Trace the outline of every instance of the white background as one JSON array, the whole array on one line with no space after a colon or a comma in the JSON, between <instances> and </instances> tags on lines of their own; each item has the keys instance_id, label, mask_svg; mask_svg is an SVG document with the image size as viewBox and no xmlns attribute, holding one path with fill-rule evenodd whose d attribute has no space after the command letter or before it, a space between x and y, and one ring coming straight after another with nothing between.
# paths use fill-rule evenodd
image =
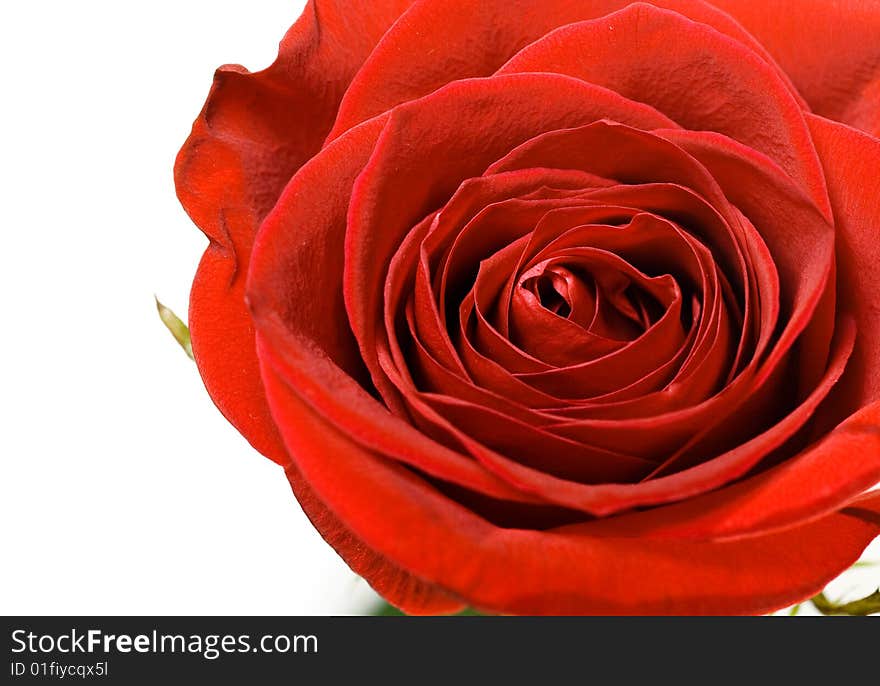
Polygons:
<instances>
[{"instance_id":1,"label":"white background","mask_svg":"<svg viewBox=\"0 0 880 686\"><path fill-rule=\"evenodd\" d=\"M376 597L314 532L294 500L281 470L254 452L211 404L194 367L157 319L153 293L185 318L190 281L206 241L177 204L172 181L173 159L203 103L217 65L234 61L256 71L273 61L279 39L301 10L303 0L193 0L38 2L5 2L0 13L2 176L0 213L2 312L0 399L0 557L0 614L334 614L368 612ZM834 592L858 594L877 582L879 571L863 570L835 584Z\"/></svg>"},{"instance_id":2,"label":"white background","mask_svg":"<svg viewBox=\"0 0 880 686\"><path fill-rule=\"evenodd\" d=\"M204 101L216 66L233 61L258 70L273 61L281 35L301 12L302 0L200 0L4 2L0 10L2 175L0 292L2 296L0 451L3 473L0 479L0 609L1 613L176 614L335 614L367 611L375 597L313 530L296 503L281 469L256 453L219 414L205 392L196 369L158 321L153 293L185 318L190 282L206 242L175 199L172 163Z\"/></svg>"}]
</instances>

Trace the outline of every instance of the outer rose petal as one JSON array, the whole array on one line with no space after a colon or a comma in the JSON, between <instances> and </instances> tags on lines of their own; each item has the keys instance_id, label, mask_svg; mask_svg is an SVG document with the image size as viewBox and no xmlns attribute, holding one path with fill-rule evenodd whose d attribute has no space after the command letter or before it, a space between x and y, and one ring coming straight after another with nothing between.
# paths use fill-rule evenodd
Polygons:
<instances>
[{"instance_id":1,"label":"outer rose petal","mask_svg":"<svg viewBox=\"0 0 880 686\"><path fill-rule=\"evenodd\" d=\"M713 4L731 14L763 44L789 76L816 113L854 126L880 137L880 4L873 0L799 0L795 4L789 0L712 0Z\"/></svg>"},{"instance_id":2,"label":"outer rose petal","mask_svg":"<svg viewBox=\"0 0 880 686\"><path fill-rule=\"evenodd\" d=\"M372 550L352 534L315 495L294 464L290 464L285 470L297 500L312 523L321 535L343 558L354 572L368 580L371 586L389 602L408 614L440 614L453 613L464 609L465 605L462 601L450 595L437 586L422 581L398 567Z\"/></svg>"},{"instance_id":3,"label":"outer rose petal","mask_svg":"<svg viewBox=\"0 0 880 686\"><path fill-rule=\"evenodd\" d=\"M880 141L847 126L813 115L808 115L808 121L825 172L836 225L836 249L838 269L838 301L840 308L850 312L855 319L859 335L845 375L825 406L834 421L880 398L880 290L880 193L877 186L877 176L880 169Z\"/></svg>"},{"instance_id":4,"label":"outer rose petal","mask_svg":"<svg viewBox=\"0 0 880 686\"><path fill-rule=\"evenodd\" d=\"M330 137L334 139L350 128L401 103L421 97L454 80L491 75L519 50L554 29L574 22L598 18L632 4L630 0L419 0L393 27L377 47L353 82L340 107L340 112ZM735 21L703 0L650 0L653 5L678 12L695 21L710 25L718 31L743 44L770 63L772 59L758 42ZM783 72L778 70L781 77L788 82Z\"/></svg>"},{"instance_id":5,"label":"outer rose petal","mask_svg":"<svg viewBox=\"0 0 880 686\"><path fill-rule=\"evenodd\" d=\"M569 75L613 90L627 98L650 105L688 130L708 130L723 133L770 156L807 189L816 203L825 210L826 190L800 105L787 89L776 70L743 44L706 25L692 21L679 14L637 2L617 12L595 20L570 24L548 34L517 53L498 73L523 72L551 72Z\"/></svg>"},{"instance_id":6,"label":"outer rose petal","mask_svg":"<svg viewBox=\"0 0 880 686\"><path fill-rule=\"evenodd\" d=\"M276 62L264 71L252 74L237 65L219 68L206 103L176 161L175 174L178 195L187 212L211 240L193 284L189 315L194 352L203 380L217 406L259 451L283 464L287 459L266 405L253 345L253 328L244 301L244 283L252 244L257 228L294 172L318 151L335 118L338 104L354 74L388 27L410 4L409 0L346 0L310 0L302 16L283 39Z\"/></svg>"},{"instance_id":7,"label":"outer rose petal","mask_svg":"<svg viewBox=\"0 0 880 686\"><path fill-rule=\"evenodd\" d=\"M270 404L299 471L317 496L350 531L373 550L418 577L439 585L481 609L526 614L742 614L768 612L809 597L857 559L861 552L880 531L880 494L868 495L845 510L781 532L729 542L688 541L591 536L588 523L546 531L498 528L441 494L410 471L360 448L311 411L263 358L263 372Z\"/></svg>"}]
</instances>

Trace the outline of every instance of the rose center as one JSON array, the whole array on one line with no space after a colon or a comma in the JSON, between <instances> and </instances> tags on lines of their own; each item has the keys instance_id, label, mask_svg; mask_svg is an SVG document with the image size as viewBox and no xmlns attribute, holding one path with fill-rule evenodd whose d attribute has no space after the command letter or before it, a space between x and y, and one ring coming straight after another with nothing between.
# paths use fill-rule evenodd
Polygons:
<instances>
[{"instance_id":1,"label":"rose center","mask_svg":"<svg viewBox=\"0 0 880 686\"><path fill-rule=\"evenodd\" d=\"M564 279L555 271L548 271L538 275L524 280L521 287L525 288L535 296L542 307L563 318L569 318L572 312L572 297L569 292L568 285ZM590 289L588 288L588 297L591 297Z\"/></svg>"},{"instance_id":2,"label":"rose center","mask_svg":"<svg viewBox=\"0 0 880 686\"><path fill-rule=\"evenodd\" d=\"M606 265L569 265L550 260L534 266L522 274L519 285L531 306L541 308L575 324L594 335L617 341L632 341L646 331L662 312L662 308L653 296L645 291L627 274Z\"/></svg>"}]
</instances>

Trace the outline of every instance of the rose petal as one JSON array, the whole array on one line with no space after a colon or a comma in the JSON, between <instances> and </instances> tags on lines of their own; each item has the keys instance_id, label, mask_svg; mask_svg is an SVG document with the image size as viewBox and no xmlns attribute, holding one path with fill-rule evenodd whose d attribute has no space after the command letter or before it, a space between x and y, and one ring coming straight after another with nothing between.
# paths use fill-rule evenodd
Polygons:
<instances>
[{"instance_id":1,"label":"rose petal","mask_svg":"<svg viewBox=\"0 0 880 686\"><path fill-rule=\"evenodd\" d=\"M788 318L792 309L797 309L798 292L806 293L816 290L817 279L826 278L819 266L818 253L828 250L834 234L833 225L810 200L769 158L722 135L704 131L675 130L652 132L682 147L703 164L730 200L759 230L780 273L782 316ZM825 369L834 328L835 305L834 278L828 278L824 294L799 342L799 371L801 396L809 393Z\"/></svg>"},{"instance_id":2,"label":"rose petal","mask_svg":"<svg viewBox=\"0 0 880 686\"><path fill-rule=\"evenodd\" d=\"M784 445L809 419L842 374L852 348L854 332L851 324L842 326L830 365L821 383L808 398L781 420L754 438L721 454L716 449L713 459L677 472L634 484L620 483L586 484L560 479L520 464L507 461L490 452L481 455L480 459L493 473L535 497L571 509L579 509L597 516L606 516L637 507L662 504L683 500L722 486L745 475L770 453ZM612 438L615 432L622 432L628 437L636 436L637 429L644 433L641 438L649 447L653 417L640 421L581 422L590 428L576 438L601 447L602 431L610 445L616 445ZM631 439L624 444L634 453L637 447ZM753 426L759 426L759 418L749 418ZM579 426L573 422L568 433ZM698 435L699 428L695 427L693 432Z\"/></svg>"},{"instance_id":3,"label":"rose petal","mask_svg":"<svg viewBox=\"0 0 880 686\"><path fill-rule=\"evenodd\" d=\"M795 8L789 0L766 0L758 4L751 0L712 0L715 5L732 15L761 42L790 77L815 113L848 124L880 137L880 10L880 5L873 0L799 0Z\"/></svg>"},{"instance_id":4,"label":"rose petal","mask_svg":"<svg viewBox=\"0 0 880 686\"><path fill-rule=\"evenodd\" d=\"M525 72L551 72L569 75L613 90L624 96L653 106L685 129L718 131L767 154L807 189L819 207L827 208L825 184L800 107L772 67L741 43L705 25L643 3L637 3L608 16L559 28L519 52L498 73Z\"/></svg>"},{"instance_id":5,"label":"rose petal","mask_svg":"<svg viewBox=\"0 0 880 686\"><path fill-rule=\"evenodd\" d=\"M339 116L328 139L333 140L346 130L401 103L419 98L455 80L491 75L519 50L556 28L574 22L598 18L627 6L631 0L592 0L585 2L561 0L423 0L416 3L388 32L352 83L340 107ZM775 68L775 64L760 44L729 16L701 0L652 0L652 4L678 12L697 22L702 22L746 46ZM790 86L790 93L801 102L794 87ZM778 69L779 77L787 83L787 77Z\"/></svg>"},{"instance_id":6,"label":"rose petal","mask_svg":"<svg viewBox=\"0 0 880 686\"><path fill-rule=\"evenodd\" d=\"M832 425L851 412L880 398L880 354L877 349L880 338L880 195L877 184L880 167L880 141L854 129L811 114L808 121L828 179L830 197L835 216L838 302L840 308L854 317L858 333L855 348L845 376L826 405L826 413Z\"/></svg>"},{"instance_id":7,"label":"rose petal","mask_svg":"<svg viewBox=\"0 0 880 686\"><path fill-rule=\"evenodd\" d=\"M178 196L188 213L210 240L191 289L189 317L194 355L207 390L223 414L261 452L283 465L288 460L266 404L254 351L253 328L244 300L245 281L252 244L257 228L294 172L319 149L335 117L338 104L354 74L387 28L411 2L404 0L325 1L319 6L312 0L281 43L277 60L263 72L251 73L236 65L219 68L206 103L175 163L175 178Z\"/></svg>"},{"instance_id":8,"label":"rose petal","mask_svg":"<svg viewBox=\"0 0 880 686\"><path fill-rule=\"evenodd\" d=\"M854 503L845 511L777 533L730 542L680 541L590 536L588 524L547 531L498 528L446 497L411 472L367 452L330 427L306 407L268 364L262 367L269 399L296 465L316 495L365 545L419 578L437 584L480 609L529 614L595 613L600 614L723 614L768 612L809 597L854 562L880 530L880 496L872 495Z\"/></svg>"},{"instance_id":9,"label":"rose petal","mask_svg":"<svg viewBox=\"0 0 880 686\"><path fill-rule=\"evenodd\" d=\"M448 614L460 611L466 607L465 603L437 586L420 580L372 550L356 537L342 523L315 495L308 483L303 479L295 464L291 463L286 468L286 474L296 498L308 518L328 544L332 546L356 574L362 577L387 601L408 614Z\"/></svg>"}]
</instances>

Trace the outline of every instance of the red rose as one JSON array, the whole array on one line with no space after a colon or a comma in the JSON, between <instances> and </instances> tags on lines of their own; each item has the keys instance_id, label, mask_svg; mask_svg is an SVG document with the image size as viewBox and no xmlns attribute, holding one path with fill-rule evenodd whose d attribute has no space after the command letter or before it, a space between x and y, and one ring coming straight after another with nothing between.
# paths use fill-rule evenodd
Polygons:
<instances>
[{"instance_id":1,"label":"red rose","mask_svg":"<svg viewBox=\"0 0 880 686\"><path fill-rule=\"evenodd\" d=\"M880 48L880 3L855 0L802 0L794 11L785 0L660 0L633 4L620 0L313 0L282 42L277 62L261 73L223 66L175 168L179 197L211 241L194 281L190 309L193 346L202 376L217 406L257 449L284 466L299 502L325 539L388 600L411 613L450 612L466 605L501 613L762 613L805 599L850 565L880 529L880 494L861 495L880 478Z\"/></svg>"}]
</instances>

